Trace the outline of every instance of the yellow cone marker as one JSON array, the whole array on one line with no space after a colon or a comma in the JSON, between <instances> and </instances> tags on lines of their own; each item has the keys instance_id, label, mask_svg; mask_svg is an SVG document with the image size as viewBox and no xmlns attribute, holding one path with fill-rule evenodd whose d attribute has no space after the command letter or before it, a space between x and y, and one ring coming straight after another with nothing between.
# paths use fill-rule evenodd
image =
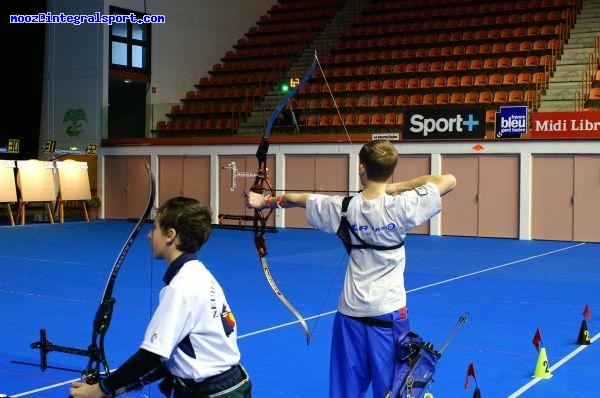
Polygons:
<instances>
[{"instance_id":1,"label":"yellow cone marker","mask_svg":"<svg viewBox=\"0 0 600 398\"><path fill-rule=\"evenodd\" d=\"M548 379L552 377L550 370L550 366L548 362L546 351L545 347L541 347L538 358L533 377L540 378Z\"/></svg>"}]
</instances>

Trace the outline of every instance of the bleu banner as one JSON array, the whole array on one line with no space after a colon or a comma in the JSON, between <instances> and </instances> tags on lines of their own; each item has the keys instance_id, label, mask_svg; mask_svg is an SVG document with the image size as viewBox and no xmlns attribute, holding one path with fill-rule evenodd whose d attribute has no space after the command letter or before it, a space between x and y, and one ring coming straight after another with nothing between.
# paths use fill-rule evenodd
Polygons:
<instances>
[{"instance_id":1,"label":"bleu banner","mask_svg":"<svg viewBox=\"0 0 600 398\"><path fill-rule=\"evenodd\" d=\"M527 119L527 106L501 106L499 111L496 115L496 121L495 134L497 138L520 138L520 136L527 133L528 124Z\"/></svg>"},{"instance_id":2,"label":"bleu banner","mask_svg":"<svg viewBox=\"0 0 600 398\"><path fill-rule=\"evenodd\" d=\"M485 110L483 107L437 108L428 107L426 108L415 108L405 109L403 113L403 139L483 139L486 135L486 129Z\"/></svg>"}]
</instances>

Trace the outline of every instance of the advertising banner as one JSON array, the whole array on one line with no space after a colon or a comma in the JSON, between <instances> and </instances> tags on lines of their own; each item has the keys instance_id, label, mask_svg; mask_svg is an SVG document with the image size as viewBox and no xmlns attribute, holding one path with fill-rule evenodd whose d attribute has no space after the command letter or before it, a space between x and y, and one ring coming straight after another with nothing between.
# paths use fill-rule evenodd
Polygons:
<instances>
[{"instance_id":1,"label":"advertising banner","mask_svg":"<svg viewBox=\"0 0 600 398\"><path fill-rule=\"evenodd\" d=\"M527 106L501 106L499 111L496 115L495 138L520 138L521 135L527 133Z\"/></svg>"},{"instance_id":2,"label":"advertising banner","mask_svg":"<svg viewBox=\"0 0 600 398\"><path fill-rule=\"evenodd\" d=\"M427 108L412 108L404 110L403 115L403 139L443 139L447 140L456 139L484 139L486 135L486 130L485 109L481 107L441 108L436 109L429 107Z\"/></svg>"},{"instance_id":3,"label":"advertising banner","mask_svg":"<svg viewBox=\"0 0 600 398\"><path fill-rule=\"evenodd\" d=\"M531 114L532 122L531 132L532 138L563 139L594 138L600 138L600 111L582 111L574 112L539 112Z\"/></svg>"}]
</instances>

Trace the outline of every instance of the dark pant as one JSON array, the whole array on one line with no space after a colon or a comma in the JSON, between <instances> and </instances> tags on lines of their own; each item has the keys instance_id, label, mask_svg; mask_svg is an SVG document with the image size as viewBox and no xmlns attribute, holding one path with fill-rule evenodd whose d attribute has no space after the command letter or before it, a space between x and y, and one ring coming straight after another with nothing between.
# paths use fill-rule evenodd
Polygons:
<instances>
[{"instance_id":1,"label":"dark pant","mask_svg":"<svg viewBox=\"0 0 600 398\"><path fill-rule=\"evenodd\" d=\"M180 380L175 383L174 394L174 398L251 398L251 383L249 378L242 366L238 365L218 375L210 377L199 383L186 380Z\"/></svg>"}]
</instances>

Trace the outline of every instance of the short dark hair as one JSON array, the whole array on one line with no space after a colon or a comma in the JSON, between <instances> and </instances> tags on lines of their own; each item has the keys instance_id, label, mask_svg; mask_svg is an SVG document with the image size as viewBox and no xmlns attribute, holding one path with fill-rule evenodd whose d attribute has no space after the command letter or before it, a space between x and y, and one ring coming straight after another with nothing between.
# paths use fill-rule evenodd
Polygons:
<instances>
[{"instance_id":1,"label":"short dark hair","mask_svg":"<svg viewBox=\"0 0 600 398\"><path fill-rule=\"evenodd\" d=\"M161 230L165 233L171 228L174 229L179 237L179 244L177 248L183 252L192 253L197 252L208 239L211 232L211 223L212 217L210 208L203 205L196 199L183 197L175 197L168 200L158 209L157 215Z\"/></svg>"},{"instance_id":2,"label":"short dark hair","mask_svg":"<svg viewBox=\"0 0 600 398\"><path fill-rule=\"evenodd\" d=\"M398 153L394 146L387 140L374 140L365 144L361 149L359 155L359 159L365 168L367 179L374 182L385 182L390 178L394 171L398 160Z\"/></svg>"}]
</instances>

